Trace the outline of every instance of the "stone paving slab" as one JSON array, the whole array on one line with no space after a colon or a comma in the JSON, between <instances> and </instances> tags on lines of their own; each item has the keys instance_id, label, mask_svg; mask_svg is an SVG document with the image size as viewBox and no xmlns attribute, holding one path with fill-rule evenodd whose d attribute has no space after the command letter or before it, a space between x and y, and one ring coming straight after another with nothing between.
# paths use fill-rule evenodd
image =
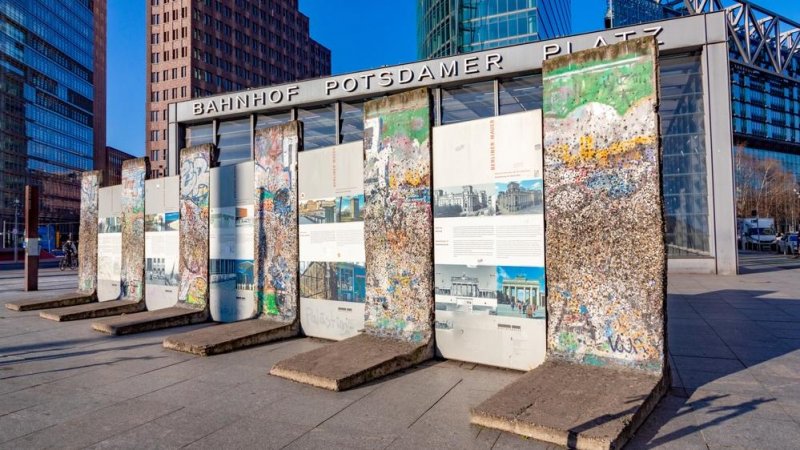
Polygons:
<instances>
[{"instance_id":1,"label":"stone paving slab","mask_svg":"<svg viewBox=\"0 0 800 450\"><path fill-rule=\"evenodd\" d=\"M573 448L590 449L608 449L619 448L627 442L661 398L667 388L668 379L636 371L626 371L600 367L580 365L558 360L547 362L525 374L516 381L471 410L471 423L478 425L498 429Z\"/></svg>"},{"instance_id":2,"label":"stone paving slab","mask_svg":"<svg viewBox=\"0 0 800 450\"><path fill-rule=\"evenodd\" d=\"M205 322L209 319L207 311L190 309L177 306L159 310L143 312L104 319L92 323L92 330L112 335L124 335L189 325Z\"/></svg>"},{"instance_id":3,"label":"stone paving slab","mask_svg":"<svg viewBox=\"0 0 800 450\"><path fill-rule=\"evenodd\" d=\"M431 358L433 354L432 344L416 344L395 339L381 338L365 334L361 334L319 349L291 357L276 364L270 369L270 374L291 380L335 391L345 390L414 365Z\"/></svg>"},{"instance_id":4,"label":"stone paving slab","mask_svg":"<svg viewBox=\"0 0 800 450\"><path fill-rule=\"evenodd\" d=\"M265 368L296 355L334 345L316 339L294 338L206 358L164 349L161 341L175 331L167 329L114 337L93 331L86 322L53 322L39 319L37 312L13 312L0 307L0 431L0 443L1 448L174 448L190 445L200 447L371 448L440 448L555 449L556 445L469 424L469 410L524 375L520 372L452 361L432 360L346 391L332 392L264 374ZM760 272L737 277L688 275L670 276L668 310L683 313L669 316L671 350L680 342L684 353L671 358L675 375L670 392L658 405L625 448L635 449L796 448L800 415L800 340L776 336L800 327L800 270L788 272ZM44 268L40 282L41 292L23 293L21 275L0 270L0 304L23 297L75 292L77 276ZM781 320L782 325L749 318L747 312L772 308L798 314L795 321ZM260 437L241 429L266 423L297 428L286 435L260 427ZM743 310L745 317L729 321L711 319L716 312L732 308ZM747 341L747 333L758 331L758 339ZM211 326L204 323L185 327L190 330ZM245 419L251 420L242 426L233 426ZM690 388L681 387L684 376ZM744 333L733 332L740 325Z\"/></svg>"},{"instance_id":5,"label":"stone paving slab","mask_svg":"<svg viewBox=\"0 0 800 450\"><path fill-rule=\"evenodd\" d=\"M115 301L99 302L46 310L40 312L40 317L46 319L60 322L89 319L141 312L145 309L145 302L120 300L113 300Z\"/></svg>"},{"instance_id":6,"label":"stone paving slab","mask_svg":"<svg viewBox=\"0 0 800 450\"><path fill-rule=\"evenodd\" d=\"M233 323L219 324L180 334L169 336L163 341L164 348L204 356L216 355L295 336L299 331L299 323L290 324L268 320L252 319Z\"/></svg>"},{"instance_id":7,"label":"stone paving slab","mask_svg":"<svg viewBox=\"0 0 800 450\"><path fill-rule=\"evenodd\" d=\"M17 311L26 311L46 309L59 308L96 302L96 294L84 294L76 292L54 295L44 298L31 298L18 300L14 300L5 304L7 309Z\"/></svg>"}]
</instances>

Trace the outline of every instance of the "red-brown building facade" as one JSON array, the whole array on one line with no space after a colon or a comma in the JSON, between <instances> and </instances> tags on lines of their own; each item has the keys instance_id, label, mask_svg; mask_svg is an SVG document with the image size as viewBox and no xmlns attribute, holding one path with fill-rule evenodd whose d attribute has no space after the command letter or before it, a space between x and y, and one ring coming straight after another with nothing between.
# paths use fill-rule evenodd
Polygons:
<instances>
[{"instance_id":1,"label":"red-brown building facade","mask_svg":"<svg viewBox=\"0 0 800 450\"><path fill-rule=\"evenodd\" d=\"M147 26L146 153L151 159L151 177L164 176L167 172L167 141L168 104L227 91L234 91L289 81L329 75L331 68L330 51L309 37L309 18L299 12L297 0L148 0L147 13Z\"/></svg>"}]
</instances>

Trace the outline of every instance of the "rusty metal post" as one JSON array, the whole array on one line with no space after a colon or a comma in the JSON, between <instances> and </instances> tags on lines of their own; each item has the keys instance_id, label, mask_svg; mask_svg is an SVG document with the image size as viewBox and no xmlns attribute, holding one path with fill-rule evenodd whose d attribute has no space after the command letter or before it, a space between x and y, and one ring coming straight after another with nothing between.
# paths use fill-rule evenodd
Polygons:
<instances>
[{"instance_id":1,"label":"rusty metal post","mask_svg":"<svg viewBox=\"0 0 800 450\"><path fill-rule=\"evenodd\" d=\"M26 185L25 190L25 213L24 220L25 226L26 252L24 265L25 273L25 291L34 291L38 290L38 274L40 250L38 235L39 203L39 194L37 186Z\"/></svg>"}]
</instances>

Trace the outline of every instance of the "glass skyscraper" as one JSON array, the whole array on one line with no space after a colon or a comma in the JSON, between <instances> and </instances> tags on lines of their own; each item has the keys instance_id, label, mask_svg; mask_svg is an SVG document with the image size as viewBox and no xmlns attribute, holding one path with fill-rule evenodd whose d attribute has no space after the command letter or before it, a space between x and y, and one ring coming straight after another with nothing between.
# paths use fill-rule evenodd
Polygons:
<instances>
[{"instance_id":1,"label":"glass skyscraper","mask_svg":"<svg viewBox=\"0 0 800 450\"><path fill-rule=\"evenodd\" d=\"M736 186L737 216L744 217L754 215L773 216L780 231L797 230L800 214L798 199L800 176L800 56L788 47L780 52L781 74L774 70L774 62L766 52L761 52L758 57L748 62L742 56L732 36L729 43L730 57L731 104ZM656 0L610 0L606 20L606 27L619 27L690 14L681 2L660 2ZM670 198L678 189L669 185L674 182L685 186L688 196L705 196L705 191L699 185L687 181L698 168L691 165L684 167L675 167L676 174L665 174L665 194L667 198L668 216L676 212L668 207L679 203ZM741 27L731 27L737 30L739 42L752 42L751 51L759 47L760 40L754 32L748 39ZM797 28L800 27L784 17L775 19ZM741 6L736 0L728 0L725 4L732 7ZM669 150L665 145L665 172L669 167L666 160ZM753 14L759 13L757 6L750 4ZM763 44L774 48L774 40Z\"/></svg>"},{"instance_id":2,"label":"glass skyscraper","mask_svg":"<svg viewBox=\"0 0 800 450\"><path fill-rule=\"evenodd\" d=\"M0 75L0 102L2 109L0 116L0 221L4 221L3 246L9 245L17 202L24 202L24 185L38 185L40 194L40 223L77 223L79 216L79 184L81 171L104 168L105 140L105 50L106 0L0 0ZM24 205L20 205L20 224Z\"/></svg>"},{"instance_id":3,"label":"glass skyscraper","mask_svg":"<svg viewBox=\"0 0 800 450\"><path fill-rule=\"evenodd\" d=\"M418 32L418 54L421 59L425 59L475 51L569 35L571 31L571 13L569 0L418 0L417 14Z\"/></svg>"}]
</instances>

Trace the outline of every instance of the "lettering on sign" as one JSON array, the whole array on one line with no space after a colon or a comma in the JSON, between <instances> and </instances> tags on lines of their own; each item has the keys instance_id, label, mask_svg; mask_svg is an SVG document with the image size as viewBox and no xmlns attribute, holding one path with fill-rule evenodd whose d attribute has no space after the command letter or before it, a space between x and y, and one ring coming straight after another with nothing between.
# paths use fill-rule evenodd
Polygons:
<instances>
[{"instance_id":1,"label":"lettering on sign","mask_svg":"<svg viewBox=\"0 0 800 450\"><path fill-rule=\"evenodd\" d=\"M509 69L503 66L504 61L503 50L486 54L451 58L376 70L363 73L333 77L318 81L261 89L202 100L192 101L192 115L197 116L208 114L231 113L252 108L264 108L285 104L303 102L302 94L313 96L321 90L325 97L335 98L344 94L365 93L409 86L452 80L463 76L494 75ZM662 25L605 33L597 36L593 43L569 39L565 39L542 45L542 61L555 56L569 54L590 46L597 48L649 35L655 36L662 47L665 43L658 37L665 31Z\"/></svg>"}]
</instances>

